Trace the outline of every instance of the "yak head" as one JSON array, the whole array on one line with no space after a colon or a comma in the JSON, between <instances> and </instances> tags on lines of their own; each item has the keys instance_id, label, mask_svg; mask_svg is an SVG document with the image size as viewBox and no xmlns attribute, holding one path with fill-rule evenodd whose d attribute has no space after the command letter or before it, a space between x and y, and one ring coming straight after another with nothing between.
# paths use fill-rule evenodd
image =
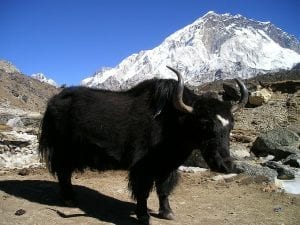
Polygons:
<instances>
[{"instance_id":1,"label":"yak head","mask_svg":"<svg viewBox=\"0 0 300 225\"><path fill-rule=\"evenodd\" d=\"M226 173L234 172L236 171L230 155L230 149L229 145L230 141L230 133L234 125L234 121L233 114L238 110L245 105L248 99L248 90L240 79L235 79L240 89L241 97L239 103L233 105L228 101L222 101L208 93L206 94L194 96L192 100L188 101L192 104L188 105L183 102L184 85L181 73L171 67L167 67L177 74L178 80L177 93L174 98L174 104L176 109L180 111L183 116L181 116L181 122L183 130L184 140L188 140L187 142L191 144L193 148L201 149L200 150L204 159L210 168L214 171Z\"/></svg>"}]
</instances>

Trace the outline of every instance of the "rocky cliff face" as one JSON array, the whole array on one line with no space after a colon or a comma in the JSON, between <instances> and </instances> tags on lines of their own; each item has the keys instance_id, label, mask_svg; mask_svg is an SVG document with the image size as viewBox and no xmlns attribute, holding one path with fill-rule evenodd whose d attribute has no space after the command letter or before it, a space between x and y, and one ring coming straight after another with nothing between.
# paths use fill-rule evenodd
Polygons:
<instances>
[{"instance_id":1,"label":"rocky cliff face","mask_svg":"<svg viewBox=\"0 0 300 225\"><path fill-rule=\"evenodd\" d=\"M0 69L7 73L21 73L19 69L11 63L5 60L0 60Z\"/></svg>"},{"instance_id":2,"label":"rocky cliff face","mask_svg":"<svg viewBox=\"0 0 300 225\"><path fill-rule=\"evenodd\" d=\"M19 109L27 111L39 112L43 112L45 108L47 102L50 97L56 93L58 93L59 89L51 85L44 83L20 73L15 70L5 70L0 65L0 114L8 111L14 109L18 110ZM9 73L5 71L11 71Z\"/></svg>"},{"instance_id":3,"label":"rocky cliff face","mask_svg":"<svg viewBox=\"0 0 300 225\"><path fill-rule=\"evenodd\" d=\"M210 12L205 15L194 22L169 36L158 46L151 50L141 51L126 58L118 65L114 68L105 68L98 72L93 76L82 81L83 85L109 89L126 89L143 80L155 77L170 78L175 76L164 66L169 65L178 68L183 74L186 83L191 86L196 86L205 82L236 77L248 78L254 76L259 73L264 73L281 69L290 69L296 64L300 62L300 43L297 39L278 28L269 22L260 22L248 19L240 15L220 14Z\"/></svg>"}]
</instances>

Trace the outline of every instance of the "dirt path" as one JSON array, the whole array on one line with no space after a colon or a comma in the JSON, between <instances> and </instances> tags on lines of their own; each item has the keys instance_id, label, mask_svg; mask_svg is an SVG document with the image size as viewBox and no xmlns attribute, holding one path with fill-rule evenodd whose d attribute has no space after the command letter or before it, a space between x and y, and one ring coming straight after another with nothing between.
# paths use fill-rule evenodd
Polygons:
<instances>
[{"instance_id":1,"label":"dirt path","mask_svg":"<svg viewBox=\"0 0 300 225\"><path fill-rule=\"evenodd\" d=\"M126 174L122 172L106 172L101 174L90 172L82 174L76 174L73 178L78 201L78 207L69 208L62 205L58 196L57 182L43 170L33 171L28 176L20 176L13 172L4 173L0 175L0 225L7 225L80 225L101 225L114 224L118 225L137 224L134 213L135 206L127 190ZM240 176L228 182L217 182L211 180L211 174L207 172L194 174L182 174L181 182L171 197L171 204L176 215L176 221L167 221L156 218L154 213L152 220L153 225L163 224L188 225L221 225L225 224L240 225L300 225L300 196L295 196L269 191L269 186L255 183L252 179ZM156 211L158 203L154 192L149 199L149 207ZM14 215L19 213L23 215Z\"/></svg>"}]
</instances>

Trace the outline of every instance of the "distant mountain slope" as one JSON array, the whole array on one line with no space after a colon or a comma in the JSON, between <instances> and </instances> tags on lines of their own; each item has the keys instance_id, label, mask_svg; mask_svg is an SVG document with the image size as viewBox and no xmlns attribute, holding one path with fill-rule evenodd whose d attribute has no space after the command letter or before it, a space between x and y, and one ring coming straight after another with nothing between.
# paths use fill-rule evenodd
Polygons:
<instances>
[{"instance_id":1,"label":"distant mountain slope","mask_svg":"<svg viewBox=\"0 0 300 225\"><path fill-rule=\"evenodd\" d=\"M191 24L174 33L168 37L158 46L152 50L142 51L126 58L118 65L114 68L106 68L97 73L93 76L83 80L82 84L88 86L94 86L109 89L125 89L132 86L142 80L152 78L153 76L166 78L175 77L165 66L168 65L175 67L181 70L184 76L186 83L192 86L196 86L204 82L235 77L249 78L259 73L264 73L274 71L281 69L291 69L295 64L300 62L300 43L297 39L278 28L269 22L260 22L248 19L240 15L220 14L213 12L209 12Z\"/></svg>"},{"instance_id":2,"label":"distant mountain slope","mask_svg":"<svg viewBox=\"0 0 300 225\"><path fill-rule=\"evenodd\" d=\"M58 84L52 79L47 78L43 73L35 73L37 74L32 74L31 77L35 79L40 81L41 82L49 84L53 86L58 87Z\"/></svg>"},{"instance_id":3,"label":"distant mountain slope","mask_svg":"<svg viewBox=\"0 0 300 225\"><path fill-rule=\"evenodd\" d=\"M5 60L0 60L0 69L7 73L20 73L20 70L15 66L11 63Z\"/></svg>"},{"instance_id":4,"label":"distant mountain slope","mask_svg":"<svg viewBox=\"0 0 300 225\"><path fill-rule=\"evenodd\" d=\"M16 70L12 70L4 69L0 64L0 108L4 109L7 108L16 108L26 110L26 111L43 112L45 108L47 102L50 97L60 90L53 86L39 81L22 74Z\"/></svg>"}]
</instances>

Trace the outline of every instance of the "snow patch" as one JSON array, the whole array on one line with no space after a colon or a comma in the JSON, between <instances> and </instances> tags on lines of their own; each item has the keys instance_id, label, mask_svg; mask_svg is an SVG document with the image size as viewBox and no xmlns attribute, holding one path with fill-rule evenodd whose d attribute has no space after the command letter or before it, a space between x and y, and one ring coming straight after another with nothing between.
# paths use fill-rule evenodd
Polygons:
<instances>
[{"instance_id":1,"label":"snow patch","mask_svg":"<svg viewBox=\"0 0 300 225\"><path fill-rule=\"evenodd\" d=\"M300 171L299 169L295 176L295 179L291 180L277 180L280 185L285 191L285 192L293 194L300 194Z\"/></svg>"},{"instance_id":2,"label":"snow patch","mask_svg":"<svg viewBox=\"0 0 300 225\"><path fill-rule=\"evenodd\" d=\"M31 77L35 79L41 81L39 82L47 83L53 86L58 87L58 84L54 81L55 80L49 79L42 73L35 73L37 74L32 74Z\"/></svg>"}]
</instances>

